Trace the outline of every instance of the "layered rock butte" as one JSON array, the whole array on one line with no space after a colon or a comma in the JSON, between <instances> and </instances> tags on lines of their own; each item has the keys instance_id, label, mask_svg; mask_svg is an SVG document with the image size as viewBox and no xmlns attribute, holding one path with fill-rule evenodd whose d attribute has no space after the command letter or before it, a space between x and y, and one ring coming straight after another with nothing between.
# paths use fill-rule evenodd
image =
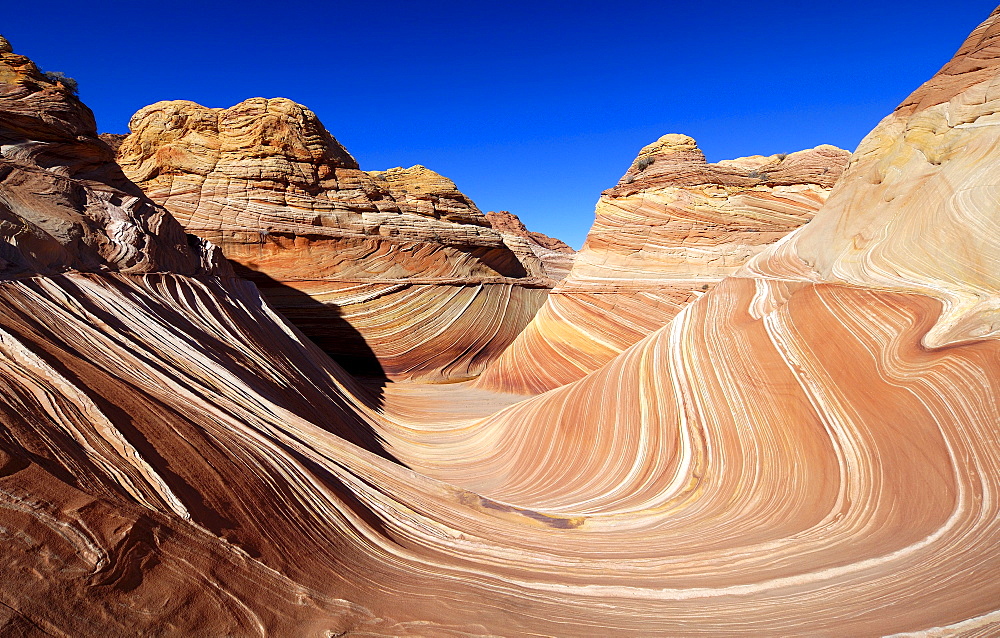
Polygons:
<instances>
[{"instance_id":1,"label":"layered rock butte","mask_svg":"<svg viewBox=\"0 0 1000 638\"><path fill-rule=\"evenodd\" d=\"M765 248L813 218L846 166L850 153L828 145L785 155L755 156L709 164L693 138L672 133L643 148L619 184L603 193L596 207L596 219L582 250L575 256L570 273L555 289L524 331L478 380L479 387L529 395L559 387L593 372L645 336L668 323L686 305L697 299Z\"/></svg>"},{"instance_id":2,"label":"layered rock butte","mask_svg":"<svg viewBox=\"0 0 1000 638\"><path fill-rule=\"evenodd\" d=\"M154 200L171 211L187 231L217 244L242 275L255 282L266 298L325 350L354 371L397 379L460 380L475 376L516 337L536 311L555 282L524 237L494 230L486 216L448 179L422 166L365 172L309 110L289 100L254 98L228 109L210 109L188 101L161 102L142 109L132 118L130 135L119 142L118 159L126 174Z\"/></svg>"},{"instance_id":3,"label":"layered rock butte","mask_svg":"<svg viewBox=\"0 0 1000 638\"><path fill-rule=\"evenodd\" d=\"M1000 174L1000 10L975 30L951 62L867 135L814 219L751 260L594 373L525 401L461 384L388 384L384 405L374 410L349 375L273 311L250 284L231 277L208 243L185 240L167 212L141 196L115 203L114 194L134 192L117 174L84 106L0 45L0 118L4 259L0 319L0 628L12 635L486 635L633 636L996 635L1000 630L1000 319L1000 210L996 205Z\"/></svg>"}]
</instances>

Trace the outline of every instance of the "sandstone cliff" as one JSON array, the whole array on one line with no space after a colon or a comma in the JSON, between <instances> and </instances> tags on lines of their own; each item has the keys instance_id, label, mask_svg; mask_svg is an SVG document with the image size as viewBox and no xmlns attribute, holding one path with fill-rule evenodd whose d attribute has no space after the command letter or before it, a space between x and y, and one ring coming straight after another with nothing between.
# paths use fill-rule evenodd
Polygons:
<instances>
[{"instance_id":1,"label":"sandstone cliff","mask_svg":"<svg viewBox=\"0 0 1000 638\"><path fill-rule=\"evenodd\" d=\"M214 242L236 264L240 274L253 280L271 302L332 355L361 372L387 374L390 378L459 379L474 376L513 340L539 307L552 282L545 277L540 262L530 250L515 253L474 204L447 179L421 166L370 173L360 170L356 161L329 133L311 111L289 100L253 98L229 109L209 109L188 101L161 102L140 110L131 121L132 132L119 149L118 159L126 174L152 198L171 211L187 231Z\"/></svg>"},{"instance_id":2,"label":"sandstone cliff","mask_svg":"<svg viewBox=\"0 0 1000 638\"><path fill-rule=\"evenodd\" d=\"M195 237L187 237L179 224L162 208L154 204L121 174L110 148L98 138L93 113L72 96L72 91L64 83L42 74L30 59L13 53L8 44L0 47L0 204L0 277L39 274L52 274L69 271L138 273L168 271L189 274L215 269L220 259L214 248Z\"/></svg>"},{"instance_id":3,"label":"sandstone cliff","mask_svg":"<svg viewBox=\"0 0 1000 638\"><path fill-rule=\"evenodd\" d=\"M681 308L704 294L757 253L811 219L844 169L850 153L828 145L784 155L748 157L708 164L693 138L672 133L643 148L621 181L602 195L596 207L596 219L583 248L574 258L571 272L556 288L525 330L479 380L480 387L530 394L548 390L580 378L597 369L650 332L666 324Z\"/></svg>"}]
</instances>

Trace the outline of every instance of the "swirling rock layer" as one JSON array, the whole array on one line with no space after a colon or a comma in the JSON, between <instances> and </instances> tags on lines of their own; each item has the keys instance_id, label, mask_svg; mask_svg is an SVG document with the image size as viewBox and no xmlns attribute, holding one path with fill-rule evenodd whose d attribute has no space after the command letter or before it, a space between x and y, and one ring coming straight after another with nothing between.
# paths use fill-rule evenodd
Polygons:
<instances>
[{"instance_id":1,"label":"swirling rock layer","mask_svg":"<svg viewBox=\"0 0 1000 638\"><path fill-rule=\"evenodd\" d=\"M94 116L61 81L42 74L30 59L13 53L9 46L0 47L0 234L0 276L14 276L29 273L52 274L68 270L140 273L167 270L187 274L214 269L219 258L202 240L187 237L174 219L162 208L154 205L127 179L113 161L112 150L98 138Z\"/></svg>"},{"instance_id":2,"label":"swirling rock layer","mask_svg":"<svg viewBox=\"0 0 1000 638\"><path fill-rule=\"evenodd\" d=\"M549 289L497 281L470 285L467 279L426 283L404 279L394 283L355 281L290 281L277 286L257 278L257 285L266 298L315 343L351 372L371 376L385 375L391 379L462 380L476 376L514 340L544 300Z\"/></svg>"},{"instance_id":3,"label":"swirling rock layer","mask_svg":"<svg viewBox=\"0 0 1000 638\"><path fill-rule=\"evenodd\" d=\"M643 337L666 323L681 310L766 247L811 219L846 166L849 152L828 145L787 155L755 156L709 164L692 138L671 133L643 149L619 184L602 195L596 207L596 219L582 250L575 256L571 273L554 290L530 324L505 353L480 377L480 387L527 394L542 392L569 383L597 369Z\"/></svg>"},{"instance_id":4,"label":"swirling rock layer","mask_svg":"<svg viewBox=\"0 0 1000 638\"><path fill-rule=\"evenodd\" d=\"M334 347L329 352L349 362L363 362L366 370L395 378L460 379L474 376L509 344L538 308L552 283L531 249L513 251L477 207L446 178L422 166L367 173L359 169L356 161L327 131L312 112L289 100L255 98L228 109L209 109L188 101L161 102L140 110L131 121L132 133L122 142L117 156L126 174L152 198L170 210L187 231L211 241L281 310L289 313L309 336ZM414 325L426 325L423 343L399 324L402 314ZM486 317L476 314L485 308L496 314Z\"/></svg>"},{"instance_id":5,"label":"swirling rock layer","mask_svg":"<svg viewBox=\"0 0 1000 638\"><path fill-rule=\"evenodd\" d=\"M1000 179L997 83L1000 72L1000 10L974 32L953 63L880 124L864 142L814 221L763 252L600 369L572 383L526 400L462 384L390 384L378 400L272 310L249 284L238 279L176 274L65 273L0 281L0 627L14 635L482 635L635 636L996 635L1000 630L1000 338L989 329L999 296L996 191Z\"/></svg>"}]
</instances>

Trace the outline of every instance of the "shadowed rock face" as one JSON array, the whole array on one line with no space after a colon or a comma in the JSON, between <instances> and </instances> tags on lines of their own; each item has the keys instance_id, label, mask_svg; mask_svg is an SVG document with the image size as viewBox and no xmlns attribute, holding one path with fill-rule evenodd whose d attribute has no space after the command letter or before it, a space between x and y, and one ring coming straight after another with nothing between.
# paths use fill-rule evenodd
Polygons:
<instances>
[{"instance_id":1,"label":"shadowed rock face","mask_svg":"<svg viewBox=\"0 0 1000 638\"><path fill-rule=\"evenodd\" d=\"M1000 338L991 328L1000 288L996 229L1000 100L991 89L1000 74L1000 11L976 30L951 64L869 134L812 222L761 252L660 327L584 378L524 401L462 384L389 384L381 405L272 310L246 281L201 275L67 272L0 280L0 633L16 635L294 635L455 636L482 635L632 636L996 635L1000 629L1000 448Z\"/></svg>"},{"instance_id":2,"label":"shadowed rock face","mask_svg":"<svg viewBox=\"0 0 1000 638\"><path fill-rule=\"evenodd\" d=\"M337 357L358 358L359 353L329 326L344 322L360 334L379 366L390 378L461 379L476 375L513 340L541 304L553 280L547 279L538 258L529 249L515 253L479 210L451 181L421 166L365 173L309 110L289 100L253 98L229 109L209 109L188 101L161 102L142 109L132 118L132 132L119 149L118 162L151 198L167 207L188 230L217 244L283 313Z\"/></svg>"},{"instance_id":3,"label":"shadowed rock face","mask_svg":"<svg viewBox=\"0 0 1000 638\"><path fill-rule=\"evenodd\" d=\"M487 212L486 217L493 228L502 234L506 243L516 252L526 246L541 263L541 269L545 276L558 281L564 279L570 271L576 251L562 241L537 232L529 231L517 216L507 211Z\"/></svg>"},{"instance_id":4,"label":"shadowed rock face","mask_svg":"<svg viewBox=\"0 0 1000 638\"><path fill-rule=\"evenodd\" d=\"M232 270L213 245L185 234L169 212L148 200L114 163L111 149L97 138L92 114L62 84L51 81L0 37L0 445L0 635L252 635L264 626L275 632L342 631L361 623L387 635L408 633L407 624L378 618L365 608L329 594L347 588L304 589L274 567L289 557L266 559L273 546L250 520L279 520L290 512L280 498L265 497L285 514L250 496L255 490L239 468L267 451L253 443L242 456L224 442L258 435L228 428L261 425L256 413L277 427L309 419L318 437L335 440L363 455L395 464L362 411L369 398L345 373L269 308L252 285L232 277ZM350 502L350 490L304 455L294 462ZM263 594L276 598L263 609L251 609L236 601ZM361 396L361 413L346 397Z\"/></svg>"},{"instance_id":5,"label":"shadowed rock face","mask_svg":"<svg viewBox=\"0 0 1000 638\"><path fill-rule=\"evenodd\" d=\"M195 238L188 238L174 219L127 180L113 160L112 150L97 137L94 117L90 110L75 98L67 86L42 74L30 59L13 53L8 46L0 48L0 239L0 277L57 273L66 271L139 273L165 271L192 274L218 268L220 257L211 246Z\"/></svg>"},{"instance_id":6,"label":"shadowed rock face","mask_svg":"<svg viewBox=\"0 0 1000 638\"><path fill-rule=\"evenodd\" d=\"M582 250L574 258L570 274L558 285L526 329L479 380L480 387L527 394L542 392L573 381L595 370L652 331L666 324L685 306L702 295L760 251L810 220L842 173L850 154L833 146L823 146L786 155L748 157L708 164L693 138L683 135L669 134L644 148L618 184L604 193L597 204L596 219Z\"/></svg>"},{"instance_id":7,"label":"shadowed rock face","mask_svg":"<svg viewBox=\"0 0 1000 638\"><path fill-rule=\"evenodd\" d=\"M127 134L102 133L97 136L110 147L115 154L127 137Z\"/></svg>"}]
</instances>

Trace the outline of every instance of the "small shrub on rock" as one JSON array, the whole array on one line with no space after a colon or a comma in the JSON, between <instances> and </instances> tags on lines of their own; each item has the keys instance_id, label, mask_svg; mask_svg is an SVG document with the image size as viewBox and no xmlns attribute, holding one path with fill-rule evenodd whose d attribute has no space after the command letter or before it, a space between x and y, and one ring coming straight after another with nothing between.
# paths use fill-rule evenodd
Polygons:
<instances>
[{"instance_id":1,"label":"small shrub on rock","mask_svg":"<svg viewBox=\"0 0 1000 638\"><path fill-rule=\"evenodd\" d=\"M42 74L51 81L63 84L73 95L77 95L78 91L78 83L75 79L65 75L64 73L56 71L49 71Z\"/></svg>"}]
</instances>

